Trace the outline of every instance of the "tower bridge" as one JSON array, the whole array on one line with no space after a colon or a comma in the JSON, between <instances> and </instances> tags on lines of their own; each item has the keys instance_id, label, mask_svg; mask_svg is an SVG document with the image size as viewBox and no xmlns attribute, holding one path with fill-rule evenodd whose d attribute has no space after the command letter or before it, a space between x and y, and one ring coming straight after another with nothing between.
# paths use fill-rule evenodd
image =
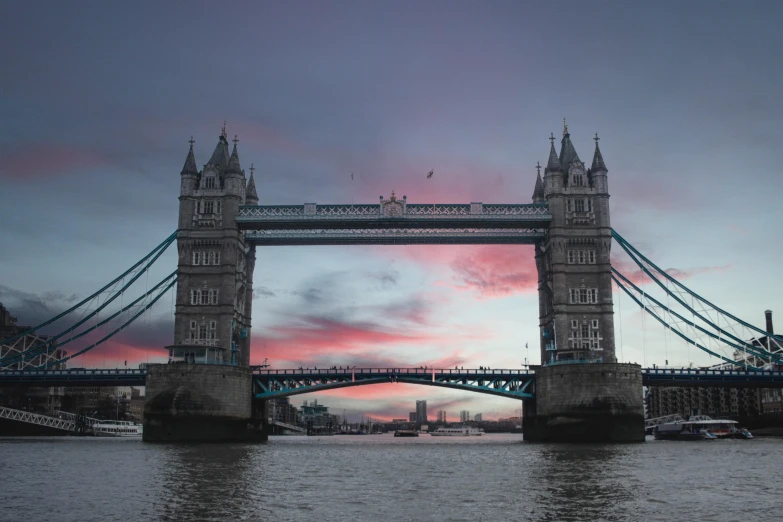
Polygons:
<instances>
[{"instance_id":1,"label":"tower bridge","mask_svg":"<svg viewBox=\"0 0 783 522\"><path fill-rule=\"evenodd\" d=\"M147 384L144 440L264 440L264 400L314 391L387 382L419 384L486 393L525 401L523 428L527 440L564 441L636 441L645 438L641 386L752 386L783 387L783 338L771 334L749 341L712 323L692 307L693 322L651 298L609 264L613 238L645 272L680 303L689 306L667 288L671 286L756 332L764 333L721 310L671 278L614 231L610 225L608 173L596 136L591 167L581 162L565 126L558 154L553 134L543 177L538 165L530 203L500 204L477 202L451 204L409 203L407 195L380 196L377 203L330 205L260 205L252 167L248 178L241 166L236 138L230 152L225 127L208 162L198 170L192 139L180 177L178 231L125 273L133 282L176 240L178 259L177 270L121 311L80 333L72 332L107 306L103 304L60 335L19 342L54 319L0 342L0 379L0 385L107 385ZM539 343L542 365L533 370L468 370L397 368L309 370L268 369L250 366L252 289L257 247L277 245L359 245L364 244L534 244L539 300ZM612 281L658 321L692 345L741 368L705 370L642 369L639 365L616 362ZM95 348L131 322L176 284L174 342L166 348L170 363L136 370L61 369L65 361ZM125 313L132 317L95 343L67 356L54 342L65 344ZM740 362L711 351L708 342L717 339L744 355ZM716 335L693 321L697 316L719 331ZM690 337L688 331L710 335L707 341Z\"/></svg>"}]
</instances>

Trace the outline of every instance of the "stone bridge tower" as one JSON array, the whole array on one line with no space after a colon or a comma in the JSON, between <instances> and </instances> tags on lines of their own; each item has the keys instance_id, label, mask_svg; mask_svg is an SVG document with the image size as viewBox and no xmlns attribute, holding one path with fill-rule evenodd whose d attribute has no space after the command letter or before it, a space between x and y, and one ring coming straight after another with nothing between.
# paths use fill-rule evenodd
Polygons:
<instances>
[{"instance_id":1,"label":"stone bridge tower","mask_svg":"<svg viewBox=\"0 0 783 522\"><path fill-rule=\"evenodd\" d=\"M644 422L641 369L638 365L618 363L615 354L610 254L612 238L610 220L607 169L595 136L596 145L591 167L586 169L572 143L565 123L560 152L556 153L553 135L544 178L538 175L533 197L534 203L547 203L552 219L546 237L534 248L538 277L542 366L536 370L535 391L536 398L525 403L523 425L524 439L536 441L599 442L618 441L644 441Z\"/></svg>"},{"instance_id":2,"label":"stone bridge tower","mask_svg":"<svg viewBox=\"0 0 783 522\"><path fill-rule=\"evenodd\" d=\"M555 153L554 136L550 137L551 145L543 183L538 178L533 201L548 203L552 219L546 239L535 247L540 301L541 362L566 361L615 362L614 330L610 256L612 237L611 233L607 171L596 137L596 144L591 168L586 169L576 153L566 126L563 132L559 156Z\"/></svg>"},{"instance_id":3,"label":"stone bridge tower","mask_svg":"<svg viewBox=\"0 0 783 522\"><path fill-rule=\"evenodd\" d=\"M256 205L258 200L252 171L248 182L241 167L235 137L231 154L224 126L211 158L202 170L197 169L192 142L181 175L178 236L178 268L174 345L168 346L169 364L150 365L147 376L143 439L147 441L230 441L265 440L263 402L252 403L252 373L249 363L253 272L255 261L255 247L247 244L236 223L239 207L244 204Z\"/></svg>"},{"instance_id":4,"label":"stone bridge tower","mask_svg":"<svg viewBox=\"0 0 783 522\"><path fill-rule=\"evenodd\" d=\"M248 182L240 165L236 137L231 155L224 127L212 156L200 172L196 166L192 141L181 175L178 235L178 272L174 344L168 348L171 361L249 365L253 270L255 262L255 246L246 244L235 222L240 204L257 204L258 199L252 173Z\"/></svg>"}]
</instances>

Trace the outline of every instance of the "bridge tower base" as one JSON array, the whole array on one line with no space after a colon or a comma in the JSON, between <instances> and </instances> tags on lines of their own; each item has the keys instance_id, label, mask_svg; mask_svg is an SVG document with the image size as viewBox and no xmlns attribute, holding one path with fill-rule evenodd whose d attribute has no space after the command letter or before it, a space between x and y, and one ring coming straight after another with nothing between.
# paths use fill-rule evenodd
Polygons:
<instances>
[{"instance_id":1,"label":"bridge tower base","mask_svg":"<svg viewBox=\"0 0 783 522\"><path fill-rule=\"evenodd\" d=\"M566 364L543 367L536 370L535 399L525 402L523 421L523 433L525 441L544 442L640 442L645 440L641 369L639 365L622 363Z\"/></svg>"},{"instance_id":2,"label":"bridge tower base","mask_svg":"<svg viewBox=\"0 0 783 522\"><path fill-rule=\"evenodd\" d=\"M236 366L180 363L152 365L148 368L143 426L143 440L147 442L213 442L236 441L266 441L267 437L257 412L252 403L252 373L250 368Z\"/></svg>"}]
</instances>

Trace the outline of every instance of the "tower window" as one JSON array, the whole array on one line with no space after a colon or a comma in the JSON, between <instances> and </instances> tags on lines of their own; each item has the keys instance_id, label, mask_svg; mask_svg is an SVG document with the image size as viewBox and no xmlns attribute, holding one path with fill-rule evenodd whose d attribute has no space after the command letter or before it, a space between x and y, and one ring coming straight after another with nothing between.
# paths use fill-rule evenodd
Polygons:
<instances>
[{"instance_id":1,"label":"tower window","mask_svg":"<svg viewBox=\"0 0 783 522\"><path fill-rule=\"evenodd\" d=\"M581 175L575 175L573 179L574 185L579 187L583 186L583 176Z\"/></svg>"},{"instance_id":2,"label":"tower window","mask_svg":"<svg viewBox=\"0 0 783 522\"><path fill-rule=\"evenodd\" d=\"M210 176L205 178L204 187L204 188L209 189L213 189L216 187L215 178L216 177Z\"/></svg>"},{"instance_id":3,"label":"tower window","mask_svg":"<svg viewBox=\"0 0 783 522\"><path fill-rule=\"evenodd\" d=\"M203 201L202 204L202 213L205 214L212 214L214 210L214 202L212 201Z\"/></svg>"},{"instance_id":4,"label":"tower window","mask_svg":"<svg viewBox=\"0 0 783 522\"><path fill-rule=\"evenodd\" d=\"M575 200L574 201L575 207L575 212L585 212L585 200L583 199L577 199Z\"/></svg>"},{"instance_id":5,"label":"tower window","mask_svg":"<svg viewBox=\"0 0 783 522\"><path fill-rule=\"evenodd\" d=\"M593 304L598 302L597 289L593 288L590 289L586 288L569 288L569 304Z\"/></svg>"},{"instance_id":6,"label":"tower window","mask_svg":"<svg viewBox=\"0 0 783 522\"><path fill-rule=\"evenodd\" d=\"M193 265L199 265L201 264L202 256L202 252L198 251L194 251L193 254Z\"/></svg>"},{"instance_id":7,"label":"tower window","mask_svg":"<svg viewBox=\"0 0 783 522\"><path fill-rule=\"evenodd\" d=\"M591 249L574 249L568 251L567 256L567 260L568 264L595 264L596 260L596 255L595 250Z\"/></svg>"}]
</instances>

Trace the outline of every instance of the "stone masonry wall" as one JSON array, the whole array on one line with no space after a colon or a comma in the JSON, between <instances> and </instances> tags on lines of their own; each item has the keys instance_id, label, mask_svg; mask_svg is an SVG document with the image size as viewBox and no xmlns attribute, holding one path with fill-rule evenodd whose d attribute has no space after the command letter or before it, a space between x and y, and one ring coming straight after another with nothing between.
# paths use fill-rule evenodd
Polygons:
<instances>
[{"instance_id":1,"label":"stone masonry wall","mask_svg":"<svg viewBox=\"0 0 783 522\"><path fill-rule=\"evenodd\" d=\"M145 416L160 414L179 416L207 416L246 420L251 418L252 382L251 370L246 367L186 364L173 364L169 365L153 365L149 366L146 388Z\"/></svg>"}]
</instances>

